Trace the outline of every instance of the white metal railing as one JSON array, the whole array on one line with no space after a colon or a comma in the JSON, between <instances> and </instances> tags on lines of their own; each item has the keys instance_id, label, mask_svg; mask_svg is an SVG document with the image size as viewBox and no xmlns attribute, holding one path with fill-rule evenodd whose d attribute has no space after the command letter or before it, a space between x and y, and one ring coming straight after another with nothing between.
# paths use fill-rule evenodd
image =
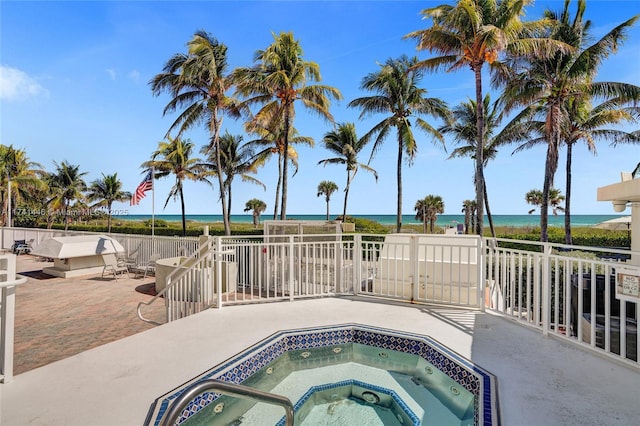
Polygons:
<instances>
[{"instance_id":1,"label":"white metal railing","mask_svg":"<svg viewBox=\"0 0 640 426\"><path fill-rule=\"evenodd\" d=\"M630 252L626 251L511 240L487 240L486 251L487 284L486 308L541 330L545 334L551 334L576 341L581 344L638 365L637 321L640 314L640 303L616 299L616 271L627 270L633 267L614 258L629 257ZM640 267L636 267L637 274L640 275Z\"/></svg>"},{"instance_id":2,"label":"white metal railing","mask_svg":"<svg viewBox=\"0 0 640 426\"><path fill-rule=\"evenodd\" d=\"M208 241L206 253L196 252L197 240L189 239L111 234L126 248L144 247L142 251L149 254L158 246L162 257L176 257L186 250L192 254L177 271L169 275L167 289L155 298L164 298L168 321L214 306L315 297L352 294L428 303L432 302L490 310L550 334L576 342L583 346L638 366L637 321L640 311L637 301L619 301L615 294L616 272L629 264L620 261L640 254L623 250L603 249L504 239L482 239L472 236L398 234L382 235L343 234L300 235L211 237ZM43 236L43 231L9 228L2 231L3 245L12 244L15 239L28 239Z\"/></svg>"},{"instance_id":3,"label":"white metal railing","mask_svg":"<svg viewBox=\"0 0 640 426\"><path fill-rule=\"evenodd\" d=\"M142 312L143 306L148 306L163 300L165 307L165 323L197 313L214 306L219 306L222 293L228 293L229 287L235 285L235 279L234 272L236 264L233 251L222 251L214 239L210 238L204 242L196 252L175 266L167 276L157 273L156 280L161 279L163 287L151 300L138 303L137 313L140 319L153 324L160 325L161 323L145 317Z\"/></svg>"},{"instance_id":4,"label":"white metal railing","mask_svg":"<svg viewBox=\"0 0 640 426\"><path fill-rule=\"evenodd\" d=\"M360 285L356 290L362 294L414 301L461 305L481 308L482 304L482 287L477 284L483 282L482 275L481 238L470 236L422 235L396 234L386 236L383 241L379 236L357 236L360 253L353 256L359 259L360 267L357 271L361 274Z\"/></svg>"}]
</instances>

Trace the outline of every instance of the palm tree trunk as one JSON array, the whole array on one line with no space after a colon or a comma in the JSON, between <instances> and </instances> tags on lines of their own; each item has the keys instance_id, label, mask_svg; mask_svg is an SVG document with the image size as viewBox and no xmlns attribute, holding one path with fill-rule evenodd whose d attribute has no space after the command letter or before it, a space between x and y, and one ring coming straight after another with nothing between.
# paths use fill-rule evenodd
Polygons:
<instances>
[{"instance_id":1,"label":"palm tree trunk","mask_svg":"<svg viewBox=\"0 0 640 426\"><path fill-rule=\"evenodd\" d=\"M186 236L186 220L185 207L184 198L183 194L182 183L180 182L179 192L181 205L182 223L182 237Z\"/></svg>"},{"instance_id":2,"label":"palm tree trunk","mask_svg":"<svg viewBox=\"0 0 640 426\"><path fill-rule=\"evenodd\" d=\"M282 195L281 209L280 220L286 220L286 206L287 202L288 180L288 154L289 140L290 118L290 109L292 105L288 104L285 104L284 117L284 144L283 167Z\"/></svg>"},{"instance_id":3,"label":"palm tree trunk","mask_svg":"<svg viewBox=\"0 0 640 426\"><path fill-rule=\"evenodd\" d=\"M402 224L402 168L403 146L401 133L399 128L398 130L398 148L397 171L397 223L396 232L399 233L401 232Z\"/></svg>"},{"instance_id":4,"label":"palm tree trunk","mask_svg":"<svg viewBox=\"0 0 640 426\"><path fill-rule=\"evenodd\" d=\"M213 128L214 137L213 140L216 163L218 171L217 175L219 186L221 201L225 235L229 235L231 234L229 218L229 213L227 209L225 190L224 182L221 164L221 156L219 140L220 124L217 117L217 109L214 113L214 116L211 121Z\"/></svg>"},{"instance_id":5,"label":"palm tree trunk","mask_svg":"<svg viewBox=\"0 0 640 426\"><path fill-rule=\"evenodd\" d=\"M228 197L227 202L228 206L227 210L229 217L229 226L231 225L231 221L230 217L231 213L231 208L232 204L231 202L232 198L231 187L231 182L229 182L227 186L228 186L227 191L228 189Z\"/></svg>"},{"instance_id":6,"label":"palm tree trunk","mask_svg":"<svg viewBox=\"0 0 640 426\"><path fill-rule=\"evenodd\" d=\"M486 188L486 181L484 181L484 197L487 214L488 219L490 227L492 238L496 238L496 235L494 227L493 219L491 213L489 205L487 189Z\"/></svg>"},{"instance_id":7,"label":"palm tree trunk","mask_svg":"<svg viewBox=\"0 0 640 426\"><path fill-rule=\"evenodd\" d=\"M484 114L482 90L482 78L481 73L482 69L482 65L477 65L473 68L475 76L476 98L476 119L477 135L476 144L475 167L475 171L476 209L476 234L482 237L483 233L484 205L484 178L483 174L484 162L483 156L484 142Z\"/></svg>"},{"instance_id":8,"label":"palm tree trunk","mask_svg":"<svg viewBox=\"0 0 640 426\"><path fill-rule=\"evenodd\" d=\"M329 197L327 195L326 200L326 220L329 221L330 215L329 201Z\"/></svg>"},{"instance_id":9,"label":"palm tree trunk","mask_svg":"<svg viewBox=\"0 0 640 426\"><path fill-rule=\"evenodd\" d=\"M254 228L258 229L259 220L259 216L255 210L253 212L253 220Z\"/></svg>"},{"instance_id":10,"label":"palm tree trunk","mask_svg":"<svg viewBox=\"0 0 640 426\"><path fill-rule=\"evenodd\" d=\"M566 175L565 205L565 244L572 245L571 221L570 206L571 195L572 175L571 169L572 167L572 151L573 143L567 141Z\"/></svg>"},{"instance_id":11,"label":"palm tree trunk","mask_svg":"<svg viewBox=\"0 0 640 426\"><path fill-rule=\"evenodd\" d=\"M111 231L111 223L112 219L111 215L112 207L112 202L108 203L108 233L112 232Z\"/></svg>"},{"instance_id":12,"label":"palm tree trunk","mask_svg":"<svg viewBox=\"0 0 640 426\"><path fill-rule=\"evenodd\" d=\"M273 220L277 219L278 212L280 199L280 194L282 182L282 165L283 155L279 154L278 157L278 179L276 189L276 194L275 198L274 207Z\"/></svg>"},{"instance_id":13,"label":"palm tree trunk","mask_svg":"<svg viewBox=\"0 0 640 426\"><path fill-rule=\"evenodd\" d=\"M64 211L64 220L65 226L64 231L67 232L68 228L68 204L69 203L65 202Z\"/></svg>"},{"instance_id":14,"label":"palm tree trunk","mask_svg":"<svg viewBox=\"0 0 640 426\"><path fill-rule=\"evenodd\" d=\"M346 218L347 204L349 190L351 179L351 175L349 170L347 170L347 181L345 189L344 205L343 208L342 222L346 222Z\"/></svg>"},{"instance_id":15,"label":"palm tree trunk","mask_svg":"<svg viewBox=\"0 0 640 426\"><path fill-rule=\"evenodd\" d=\"M541 242L548 242L548 220L549 194L550 190L553 186L554 176L557 169L558 157L559 135L557 119L559 116L558 106L552 106L551 115L549 119L551 130L548 134L548 139L547 152L545 164L545 171L541 209Z\"/></svg>"}]
</instances>

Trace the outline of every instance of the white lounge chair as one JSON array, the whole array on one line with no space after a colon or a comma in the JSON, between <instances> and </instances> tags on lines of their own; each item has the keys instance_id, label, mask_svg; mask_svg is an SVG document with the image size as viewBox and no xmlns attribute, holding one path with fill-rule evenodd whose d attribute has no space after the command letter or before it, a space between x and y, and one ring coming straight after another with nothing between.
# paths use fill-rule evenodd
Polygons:
<instances>
[{"instance_id":1,"label":"white lounge chair","mask_svg":"<svg viewBox=\"0 0 640 426\"><path fill-rule=\"evenodd\" d=\"M102 255L104 263L104 266L103 270L102 275L103 278L106 272L112 273L117 282L117 273L127 273L127 277L129 277L129 271L127 265L118 261L116 254L110 253L112 254L104 254Z\"/></svg>"}]
</instances>

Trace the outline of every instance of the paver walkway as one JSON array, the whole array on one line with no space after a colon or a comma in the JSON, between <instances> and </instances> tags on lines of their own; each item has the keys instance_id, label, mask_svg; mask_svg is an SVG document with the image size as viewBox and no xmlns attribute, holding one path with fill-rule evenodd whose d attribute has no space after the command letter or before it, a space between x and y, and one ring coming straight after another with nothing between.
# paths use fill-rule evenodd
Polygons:
<instances>
[{"instance_id":1,"label":"paver walkway","mask_svg":"<svg viewBox=\"0 0 640 426\"><path fill-rule=\"evenodd\" d=\"M111 277L90 276L66 279L48 276L42 273L42 269L52 263L40 262L36 256L18 255L17 272L29 277L27 283L16 287L16 313L14 371L16 375L110 342L144 331L155 326L139 320L136 309L139 302L151 300L149 289L153 289L154 277L138 278L119 276L117 281ZM160 300L144 310L146 318L162 321L165 304Z\"/></svg>"}]
</instances>

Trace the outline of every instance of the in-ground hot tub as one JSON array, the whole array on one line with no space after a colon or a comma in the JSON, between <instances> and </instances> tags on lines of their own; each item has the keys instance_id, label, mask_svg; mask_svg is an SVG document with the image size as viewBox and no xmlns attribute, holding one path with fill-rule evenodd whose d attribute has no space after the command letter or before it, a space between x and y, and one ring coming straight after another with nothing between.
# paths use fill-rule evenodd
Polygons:
<instances>
[{"instance_id":1,"label":"in-ground hot tub","mask_svg":"<svg viewBox=\"0 0 640 426\"><path fill-rule=\"evenodd\" d=\"M279 332L157 399L149 411L145 424L158 425L172 402L190 386L202 380L214 379L241 384L288 397L295 405L295 424L363 424L364 415L371 424L398 425L444 424L475 425L500 425L496 377L427 336L354 324L293 330ZM200 394L183 410L177 423L187 425L212 424L284 424L281 408L226 396L211 391Z\"/></svg>"}]
</instances>

